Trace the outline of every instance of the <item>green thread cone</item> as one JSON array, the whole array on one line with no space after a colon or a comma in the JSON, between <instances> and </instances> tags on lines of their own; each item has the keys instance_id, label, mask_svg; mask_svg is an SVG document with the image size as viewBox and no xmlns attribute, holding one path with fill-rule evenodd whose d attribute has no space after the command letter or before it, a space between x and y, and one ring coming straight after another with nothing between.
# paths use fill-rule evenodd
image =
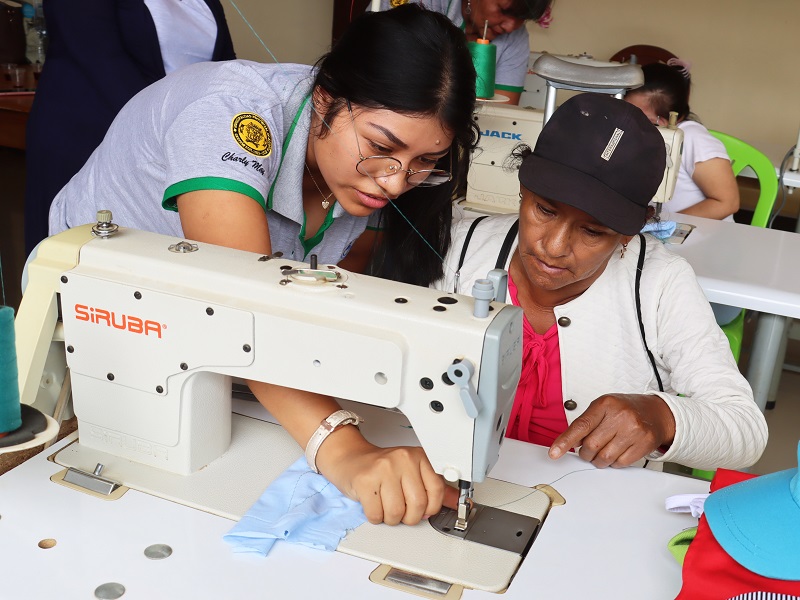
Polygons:
<instances>
[{"instance_id":1,"label":"green thread cone","mask_svg":"<svg viewBox=\"0 0 800 600\"><path fill-rule=\"evenodd\" d=\"M468 42L469 51L476 71L477 78L476 81L476 95L478 98L489 99L493 98L495 91L496 59L496 45L489 43Z\"/></svg>"},{"instance_id":2,"label":"green thread cone","mask_svg":"<svg viewBox=\"0 0 800 600\"><path fill-rule=\"evenodd\" d=\"M6 433L18 429L22 424L19 391L17 361L15 343L14 318L14 310L7 306L0 306L0 433Z\"/></svg>"}]
</instances>

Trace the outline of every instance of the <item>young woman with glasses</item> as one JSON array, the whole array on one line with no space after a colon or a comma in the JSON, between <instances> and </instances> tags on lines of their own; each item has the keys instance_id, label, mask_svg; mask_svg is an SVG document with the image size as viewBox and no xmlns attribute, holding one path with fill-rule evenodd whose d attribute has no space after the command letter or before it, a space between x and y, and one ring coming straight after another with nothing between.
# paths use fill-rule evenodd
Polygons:
<instances>
[{"instance_id":1,"label":"young woman with glasses","mask_svg":"<svg viewBox=\"0 0 800 600\"><path fill-rule=\"evenodd\" d=\"M280 252L287 258L306 262L313 253L320 262L425 286L442 276L442 258L450 245L451 202L459 182L464 183L469 153L479 137L472 116L475 100L475 73L463 33L444 16L411 4L398 10L365 15L355 20L329 54L314 67L234 61L196 65L178 71L142 91L122 109L99 148L53 202L50 213L50 234L94 221L97 209L110 209L117 224L265 254ZM339 427L321 447L315 464L344 494L361 501L370 522L414 523L440 509L445 487L419 448L382 449L368 444L355 427ZM251 381L251 390L304 448L322 421L340 409L334 399Z\"/></svg>"}]
</instances>

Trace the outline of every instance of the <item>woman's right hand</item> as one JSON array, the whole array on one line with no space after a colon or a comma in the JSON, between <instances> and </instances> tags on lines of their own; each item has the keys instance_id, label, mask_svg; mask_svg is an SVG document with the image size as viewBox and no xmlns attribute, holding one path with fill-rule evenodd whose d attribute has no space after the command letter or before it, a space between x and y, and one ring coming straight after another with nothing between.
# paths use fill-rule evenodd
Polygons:
<instances>
[{"instance_id":1,"label":"woman's right hand","mask_svg":"<svg viewBox=\"0 0 800 600\"><path fill-rule=\"evenodd\" d=\"M401 523L414 526L424 518L438 513L444 503L446 489L451 491L447 495L450 506L457 502L457 489L445 485L444 479L434 471L422 448L416 447L404 447L382 448L370 444L354 426L344 426L328 436L319 451L316 462L320 472L344 494L350 498L361 503L366 517L373 524L383 523L394 525Z\"/></svg>"},{"instance_id":2,"label":"woman's right hand","mask_svg":"<svg viewBox=\"0 0 800 600\"><path fill-rule=\"evenodd\" d=\"M446 485L443 478L434 471L422 448L418 447L381 448L369 443L357 428L346 424L328 435L319 447L315 460L318 470L345 495L362 504L367 519L372 523L405 524L414 525L424 517L438 513L446 496L448 506L455 509L458 499L458 490ZM332 397L255 381L248 381L251 390L265 407L304 449L323 419L341 408Z\"/></svg>"}]
</instances>

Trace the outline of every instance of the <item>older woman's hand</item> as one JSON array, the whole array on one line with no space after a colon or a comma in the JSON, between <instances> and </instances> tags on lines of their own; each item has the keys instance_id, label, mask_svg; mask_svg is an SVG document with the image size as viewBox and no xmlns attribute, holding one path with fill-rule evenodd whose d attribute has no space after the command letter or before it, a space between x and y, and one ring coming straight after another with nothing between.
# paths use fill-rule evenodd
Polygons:
<instances>
[{"instance_id":1,"label":"older woman's hand","mask_svg":"<svg viewBox=\"0 0 800 600\"><path fill-rule=\"evenodd\" d=\"M675 434L675 420L667 404L659 396L632 394L608 394L595 399L583 414L576 419L551 445L548 455L555 460L573 448L580 447L579 456L600 468L609 466L625 468L661 446L671 444Z\"/></svg>"}]
</instances>

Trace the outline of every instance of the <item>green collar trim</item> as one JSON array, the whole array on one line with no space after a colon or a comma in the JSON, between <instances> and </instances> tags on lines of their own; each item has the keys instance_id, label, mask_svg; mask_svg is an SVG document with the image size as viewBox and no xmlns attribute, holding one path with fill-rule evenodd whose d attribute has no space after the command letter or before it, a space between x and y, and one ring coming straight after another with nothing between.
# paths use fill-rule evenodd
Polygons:
<instances>
[{"instance_id":1,"label":"green collar trim","mask_svg":"<svg viewBox=\"0 0 800 600\"><path fill-rule=\"evenodd\" d=\"M322 241L324 234L329 228L334 221L333 212L334 212L335 202L330 208L325 219L317 233L312 237L305 240L306 224L305 210L304 215L303 223L300 230L299 238L304 250L304 260L312 248L313 249Z\"/></svg>"},{"instance_id":2,"label":"green collar trim","mask_svg":"<svg viewBox=\"0 0 800 600\"><path fill-rule=\"evenodd\" d=\"M273 197L275 188L286 153L290 142L301 115L310 97L310 93L302 102L292 122L286 137L283 142L280 162L276 174L269 191L267 201L267 209L272 211L273 203Z\"/></svg>"},{"instance_id":3,"label":"green collar trim","mask_svg":"<svg viewBox=\"0 0 800 600\"><path fill-rule=\"evenodd\" d=\"M516 86L502 85L495 84L495 88L498 89L505 91L514 92L520 92L520 93L524 91L524 87L520 86Z\"/></svg>"}]
</instances>

